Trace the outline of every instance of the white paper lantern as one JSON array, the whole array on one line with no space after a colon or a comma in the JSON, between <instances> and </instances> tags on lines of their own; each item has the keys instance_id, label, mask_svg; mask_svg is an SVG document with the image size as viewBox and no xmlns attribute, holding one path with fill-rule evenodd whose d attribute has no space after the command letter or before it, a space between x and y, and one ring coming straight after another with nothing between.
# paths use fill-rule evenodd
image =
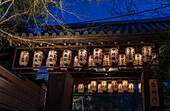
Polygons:
<instances>
[{"instance_id":1,"label":"white paper lantern","mask_svg":"<svg viewBox=\"0 0 170 111\"><path fill-rule=\"evenodd\" d=\"M80 65L85 65L87 60L87 51L84 49L79 49L78 54L78 61Z\"/></svg>"},{"instance_id":2,"label":"white paper lantern","mask_svg":"<svg viewBox=\"0 0 170 111\"><path fill-rule=\"evenodd\" d=\"M113 87L111 83L109 84L108 85L108 93L113 93Z\"/></svg>"},{"instance_id":3,"label":"white paper lantern","mask_svg":"<svg viewBox=\"0 0 170 111\"><path fill-rule=\"evenodd\" d=\"M91 86L91 84L88 84L88 93L92 93L93 92Z\"/></svg>"},{"instance_id":4,"label":"white paper lantern","mask_svg":"<svg viewBox=\"0 0 170 111\"><path fill-rule=\"evenodd\" d=\"M136 53L138 54L135 54L135 59L133 63L133 65L143 65L142 56L140 53ZM142 66L136 66L133 68L137 69L138 68L142 68Z\"/></svg>"},{"instance_id":5,"label":"white paper lantern","mask_svg":"<svg viewBox=\"0 0 170 111\"><path fill-rule=\"evenodd\" d=\"M78 87L78 93L83 93L84 91L84 84L79 84Z\"/></svg>"},{"instance_id":6,"label":"white paper lantern","mask_svg":"<svg viewBox=\"0 0 170 111\"><path fill-rule=\"evenodd\" d=\"M81 67L81 65L79 64L77 56L74 57L74 62L73 66L76 67ZM81 70L83 68L73 68L76 70Z\"/></svg>"},{"instance_id":7,"label":"white paper lantern","mask_svg":"<svg viewBox=\"0 0 170 111\"><path fill-rule=\"evenodd\" d=\"M103 89L101 84L98 84L98 93L103 93Z\"/></svg>"},{"instance_id":8,"label":"white paper lantern","mask_svg":"<svg viewBox=\"0 0 170 111\"><path fill-rule=\"evenodd\" d=\"M56 65L57 59L57 51L53 50L50 50L48 54L48 57L46 61L46 67L50 67L48 68L46 69L48 70L53 70L54 66Z\"/></svg>"},{"instance_id":9,"label":"white paper lantern","mask_svg":"<svg viewBox=\"0 0 170 111\"><path fill-rule=\"evenodd\" d=\"M107 89L107 81L101 81L101 83L103 91L106 91Z\"/></svg>"},{"instance_id":10,"label":"white paper lantern","mask_svg":"<svg viewBox=\"0 0 170 111\"><path fill-rule=\"evenodd\" d=\"M65 66L69 66L70 62L71 64L72 56L72 51L68 50L64 50L63 53L62 57L63 59L63 63Z\"/></svg>"},{"instance_id":11,"label":"white paper lantern","mask_svg":"<svg viewBox=\"0 0 170 111\"><path fill-rule=\"evenodd\" d=\"M95 81L91 81L91 89L94 91L96 91L97 86L97 82Z\"/></svg>"},{"instance_id":12,"label":"white paper lantern","mask_svg":"<svg viewBox=\"0 0 170 111\"><path fill-rule=\"evenodd\" d=\"M158 54L154 53L152 53L151 64L156 65L160 64L159 63Z\"/></svg>"},{"instance_id":13,"label":"white paper lantern","mask_svg":"<svg viewBox=\"0 0 170 111\"><path fill-rule=\"evenodd\" d=\"M89 67L92 66L97 66L94 64L93 57L91 56L89 56L88 61L88 65ZM97 70L97 68L88 68L90 70Z\"/></svg>"},{"instance_id":14,"label":"white paper lantern","mask_svg":"<svg viewBox=\"0 0 170 111\"><path fill-rule=\"evenodd\" d=\"M128 89L128 81L127 80L123 80L122 83L124 92L125 91L129 90Z\"/></svg>"},{"instance_id":15,"label":"white paper lantern","mask_svg":"<svg viewBox=\"0 0 170 111\"><path fill-rule=\"evenodd\" d=\"M123 86L120 82L118 85L118 93L123 93L124 92L123 87Z\"/></svg>"},{"instance_id":16,"label":"white paper lantern","mask_svg":"<svg viewBox=\"0 0 170 111\"><path fill-rule=\"evenodd\" d=\"M29 52L27 51L21 51L20 55L19 64L21 66L27 66L29 59Z\"/></svg>"},{"instance_id":17,"label":"white paper lantern","mask_svg":"<svg viewBox=\"0 0 170 111\"><path fill-rule=\"evenodd\" d=\"M118 57L119 53L117 48L113 48L109 49L109 51L110 63L113 64L111 63L117 64L118 62Z\"/></svg>"},{"instance_id":18,"label":"white paper lantern","mask_svg":"<svg viewBox=\"0 0 170 111\"><path fill-rule=\"evenodd\" d=\"M142 49L143 62L149 62L151 60L152 52L152 48L149 46L144 46Z\"/></svg>"},{"instance_id":19,"label":"white paper lantern","mask_svg":"<svg viewBox=\"0 0 170 111\"><path fill-rule=\"evenodd\" d=\"M111 66L110 62L109 55L104 55L103 60L103 66ZM107 69L109 69L109 67L104 67Z\"/></svg>"},{"instance_id":20,"label":"white paper lantern","mask_svg":"<svg viewBox=\"0 0 170 111\"><path fill-rule=\"evenodd\" d=\"M125 65L127 65L126 58L125 54L119 54L118 65L122 66L121 65L127 66ZM126 67L119 67L119 69L126 69Z\"/></svg>"},{"instance_id":21,"label":"white paper lantern","mask_svg":"<svg viewBox=\"0 0 170 111\"><path fill-rule=\"evenodd\" d=\"M128 88L128 92L130 93L134 93L134 84L133 83L129 83Z\"/></svg>"},{"instance_id":22,"label":"white paper lantern","mask_svg":"<svg viewBox=\"0 0 170 111\"><path fill-rule=\"evenodd\" d=\"M103 53L102 49L98 48L95 48L93 51L93 60L96 65L101 64L102 60Z\"/></svg>"},{"instance_id":23,"label":"white paper lantern","mask_svg":"<svg viewBox=\"0 0 170 111\"><path fill-rule=\"evenodd\" d=\"M34 52L33 63L33 67L34 69L32 70L39 70L39 69L41 66L43 59L43 52L38 50Z\"/></svg>"},{"instance_id":24,"label":"white paper lantern","mask_svg":"<svg viewBox=\"0 0 170 111\"><path fill-rule=\"evenodd\" d=\"M113 91L117 91L117 81L113 80L114 81L111 81L112 86L113 88L112 87Z\"/></svg>"},{"instance_id":25,"label":"white paper lantern","mask_svg":"<svg viewBox=\"0 0 170 111\"><path fill-rule=\"evenodd\" d=\"M61 68L59 69L65 71L69 68L64 68L64 67L68 67L63 64L63 60L61 56L60 61L60 67L63 67Z\"/></svg>"},{"instance_id":26,"label":"white paper lantern","mask_svg":"<svg viewBox=\"0 0 170 111\"><path fill-rule=\"evenodd\" d=\"M142 92L141 87L141 83L138 83L138 90L140 94Z\"/></svg>"},{"instance_id":27,"label":"white paper lantern","mask_svg":"<svg viewBox=\"0 0 170 111\"><path fill-rule=\"evenodd\" d=\"M135 57L135 49L132 47L127 47L125 51L126 57L126 59L127 63L132 62L134 61Z\"/></svg>"}]
</instances>

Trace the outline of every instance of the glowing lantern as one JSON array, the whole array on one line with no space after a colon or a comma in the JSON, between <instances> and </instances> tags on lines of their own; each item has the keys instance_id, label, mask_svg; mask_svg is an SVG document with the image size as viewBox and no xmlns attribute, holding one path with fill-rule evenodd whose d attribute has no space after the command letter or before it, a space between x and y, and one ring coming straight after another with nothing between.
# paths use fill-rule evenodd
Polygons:
<instances>
[{"instance_id":1,"label":"glowing lantern","mask_svg":"<svg viewBox=\"0 0 170 111\"><path fill-rule=\"evenodd\" d=\"M101 81L102 88L105 92L107 89L107 81Z\"/></svg>"},{"instance_id":2,"label":"glowing lantern","mask_svg":"<svg viewBox=\"0 0 170 111\"><path fill-rule=\"evenodd\" d=\"M97 66L94 64L93 57L91 56L89 56L88 61L88 65L89 67L92 66ZM89 68L90 71L91 70L97 70L97 68Z\"/></svg>"},{"instance_id":3,"label":"glowing lantern","mask_svg":"<svg viewBox=\"0 0 170 111\"><path fill-rule=\"evenodd\" d=\"M98 48L95 48L93 51L93 60L96 65L99 64L101 64L102 60L103 53L102 49Z\"/></svg>"},{"instance_id":4,"label":"glowing lantern","mask_svg":"<svg viewBox=\"0 0 170 111\"><path fill-rule=\"evenodd\" d=\"M118 93L123 93L124 92L123 87L123 86L120 82L118 85Z\"/></svg>"},{"instance_id":5,"label":"glowing lantern","mask_svg":"<svg viewBox=\"0 0 170 111\"><path fill-rule=\"evenodd\" d=\"M97 82L95 81L91 81L91 89L94 91L96 91L97 86Z\"/></svg>"},{"instance_id":6,"label":"glowing lantern","mask_svg":"<svg viewBox=\"0 0 170 111\"><path fill-rule=\"evenodd\" d=\"M116 64L118 63L118 57L119 53L117 48L113 48L109 49L109 51L110 63L113 64L113 63Z\"/></svg>"},{"instance_id":7,"label":"glowing lantern","mask_svg":"<svg viewBox=\"0 0 170 111\"><path fill-rule=\"evenodd\" d=\"M67 66L71 63L72 57L72 51L68 50L64 50L63 53L62 57L63 59L63 63L66 67Z\"/></svg>"},{"instance_id":8,"label":"glowing lantern","mask_svg":"<svg viewBox=\"0 0 170 111\"><path fill-rule=\"evenodd\" d=\"M93 92L91 88L91 84L88 84L88 93L92 93Z\"/></svg>"},{"instance_id":9,"label":"glowing lantern","mask_svg":"<svg viewBox=\"0 0 170 111\"><path fill-rule=\"evenodd\" d=\"M152 52L152 56L151 63L154 65L158 65L159 64L158 55L159 54L153 53Z\"/></svg>"},{"instance_id":10,"label":"glowing lantern","mask_svg":"<svg viewBox=\"0 0 170 111\"><path fill-rule=\"evenodd\" d=\"M108 93L113 93L113 88L111 83L109 84L108 85Z\"/></svg>"},{"instance_id":11,"label":"glowing lantern","mask_svg":"<svg viewBox=\"0 0 170 111\"><path fill-rule=\"evenodd\" d=\"M74 57L74 62L73 66L76 67L81 67L81 65L79 64L77 56ZM73 68L76 70L81 70L83 68Z\"/></svg>"},{"instance_id":12,"label":"glowing lantern","mask_svg":"<svg viewBox=\"0 0 170 111\"><path fill-rule=\"evenodd\" d=\"M138 83L138 90L140 94L142 92L141 87L141 83Z\"/></svg>"},{"instance_id":13,"label":"glowing lantern","mask_svg":"<svg viewBox=\"0 0 170 111\"><path fill-rule=\"evenodd\" d=\"M22 66L27 66L29 59L29 52L27 51L21 51L19 62L19 65Z\"/></svg>"},{"instance_id":14,"label":"glowing lantern","mask_svg":"<svg viewBox=\"0 0 170 111\"><path fill-rule=\"evenodd\" d=\"M111 66L109 58L109 55L104 55L103 62L103 66ZM109 67L104 67L107 69L109 69Z\"/></svg>"},{"instance_id":15,"label":"glowing lantern","mask_svg":"<svg viewBox=\"0 0 170 111\"><path fill-rule=\"evenodd\" d=\"M78 93L83 93L84 91L84 84L79 84L78 87Z\"/></svg>"},{"instance_id":16,"label":"glowing lantern","mask_svg":"<svg viewBox=\"0 0 170 111\"><path fill-rule=\"evenodd\" d=\"M102 85L100 84L98 84L98 93L103 93Z\"/></svg>"},{"instance_id":17,"label":"glowing lantern","mask_svg":"<svg viewBox=\"0 0 170 111\"><path fill-rule=\"evenodd\" d=\"M123 80L122 83L124 92L125 91L129 90L128 89L128 81L127 80Z\"/></svg>"},{"instance_id":18,"label":"glowing lantern","mask_svg":"<svg viewBox=\"0 0 170 111\"><path fill-rule=\"evenodd\" d=\"M117 81L111 81L113 91L117 91Z\"/></svg>"},{"instance_id":19,"label":"glowing lantern","mask_svg":"<svg viewBox=\"0 0 170 111\"><path fill-rule=\"evenodd\" d=\"M135 49L132 47L127 47L125 51L127 63L132 62L134 61L135 57Z\"/></svg>"},{"instance_id":20,"label":"glowing lantern","mask_svg":"<svg viewBox=\"0 0 170 111\"><path fill-rule=\"evenodd\" d=\"M142 49L142 54L144 63L145 62L149 62L151 58L152 54L152 48L149 46L144 46Z\"/></svg>"},{"instance_id":21,"label":"glowing lantern","mask_svg":"<svg viewBox=\"0 0 170 111\"><path fill-rule=\"evenodd\" d=\"M134 84L133 83L129 83L128 90L129 93L134 93Z\"/></svg>"},{"instance_id":22,"label":"glowing lantern","mask_svg":"<svg viewBox=\"0 0 170 111\"><path fill-rule=\"evenodd\" d=\"M135 55L135 61L134 59L133 65L143 65L142 56L142 55L138 53L136 54ZM142 66L136 66L133 68L137 69L138 68L142 68Z\"/></svg>"},{"instance_id":23,"label":"glowing lantern","mask_svg":"<svg viewBox=\"0 0 170 111\"><path fill-rule=\"evenodd\" d=\"M57 51L54 50L50 50L48 54L48 57L46 61L46 67L51 67L46 69L48 70L53 70L53 68L56 64L57 60Z\"/></svg>"},{"instance_id":24,"label":"glowing lantern","mask_svg":"<svg viewBox=\"0 0 170 111\"><path fill-rule=\"evenodd\" d=\"M35 51L34 53L33 64L33 68L35 68L35 69L32 70L40 70L36 68L38 68L40 68L43 60L43 52L38 50L39 51Z\"/></svg>"},{"instance_id":25,"label":"glowing lantern","mask_svg":"<svg viewBox=\"0 0 170 111\"><path fill-rule=\"evenodd\" d=\"M63 67L65 67L68 67L63 64L63 60L61 56L60 61L60 67L62 67L62 68L59 69L62 70L66 71L68 69Z\"/></svg>"},{"instance_id":26,"label":"glowing lantern","mask_svg":"<svg viewBox=\"0 0 170 111\"><path fill-rule=\"evenodd\" d=\"M78 54L78 61L80 65L85 65L87 60L87 51L84 49L79 49Z\"/></svg>"},{"instance_id":27,"label":"glowing lantern","mask_svg":"<svg viewBox=\"0 0 170 111\"><path fill-rule=\"evenodd\" d=\"M125 54L120 54L119 57L118 61L118 65L122 66L121 65L127 66L125 65L127 65L126 58ZM119 69L126 69L126 67L119 67Z\"/></svg>"}]
</instances>

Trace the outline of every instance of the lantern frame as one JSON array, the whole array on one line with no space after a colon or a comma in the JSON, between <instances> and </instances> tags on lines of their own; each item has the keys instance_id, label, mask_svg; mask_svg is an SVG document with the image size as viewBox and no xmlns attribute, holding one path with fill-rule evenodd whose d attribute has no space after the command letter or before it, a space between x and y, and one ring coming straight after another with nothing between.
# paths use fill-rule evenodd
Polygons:
<instances>
[{"instance_id":1,"label":"lantern frame","mask_svg":"<svg viewBox=\"0 0 170 111\"><path fill-rule=\"evenodd\" d=\"M29 52L27 51L21 51L19 61L19 65L22 66L27 66L28 65L29 57Z\"/></svg>"},{"instance_id":2,"label":"lantern frame","mask_svg":"<svg viewBox=\"0 0 170 111\"><path fill-rule=\"evenodd\" d=\"M94 64L98 65L102 63L103 55L103 50L99 48L95 48L94 50L93 48L93 60Z\"/></svg>"},{"instance_id":3,"label":"lantern frame","mask_svg":"<svg viewBox=\"0 0 170 111\"><path fill-rule=\"evenodd\" d=\"M85 65L87 61L87 50L83 49L79 49L78 52L78 56L77 56L79 64L81 65Z\"/></svg>"},{"instance_id":4,"label":"lantern frame","mask_svg":"<svg viewBox=\"0 0 170 111\"><path fill-rule=\"evenodd\" d=\"M48 52L48 56L46 60L46 67L50 67L48 68L46 69L48 70L53 70L54 66L56 65L57 59L57 51L53 50L51 50Z\"/></svg>"},{"instance_id":5,"label":"lantern frame","mask_svg":"<svg viewBox=\"0 0 170 111\"><path fill-rule=\"evenodd\" d=\"M135 58L135 49L132 47L126 47L125 51L126 59L127 63L130 63L131 62L132 64ZM130 53L131 50L131 55ZM128 51L128 49L129 49L129 50ZM130 60L130 58L131 58L131 59Z\"/></svg>"},{"instance_id":6,"label":"lantern frame","mask_svg":"<svg viewBox=\"0 0 170 111\"><path fill-rule=\"evenodd\" d=\"M39 50L37 50L34 52L33 63L33 70L34 70L38 71L41 66L43 59L43 52Z\"/></svg>"},{"instance_id":7,"label":"lantern frame","mask_svg":"<svg viewBox=\"0 0 170 111\"><path fill-rule=\"evenodd\" d=\"M118 62L119 51L118 48L111 48L109 49L109 53L110 63L113 64L114 63L115 64L119 63Z\"/></svg>"}]
</instances>

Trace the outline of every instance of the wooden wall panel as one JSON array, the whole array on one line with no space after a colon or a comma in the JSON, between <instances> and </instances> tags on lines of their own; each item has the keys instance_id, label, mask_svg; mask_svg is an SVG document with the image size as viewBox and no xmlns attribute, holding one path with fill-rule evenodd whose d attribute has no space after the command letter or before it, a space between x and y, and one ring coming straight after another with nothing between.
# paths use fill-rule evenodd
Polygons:
<instances>
[{"instance_id":1,"label":"wooden wall panel","mask_svg":"<svg viewBox=\"0 0 170 111\"><path fill-rule=\"evenodd\" d=\"M19 110L28 111L42 111L44 103L44 99L46 92L41 88L33 83L29 80L28 79L22 80L24 79L19 78L15 75L10 72L2 67L1 65L0 67L0 111L2 107L3 108L8 109L14 111L21 111Z\"/></svg>"}]
</instances>

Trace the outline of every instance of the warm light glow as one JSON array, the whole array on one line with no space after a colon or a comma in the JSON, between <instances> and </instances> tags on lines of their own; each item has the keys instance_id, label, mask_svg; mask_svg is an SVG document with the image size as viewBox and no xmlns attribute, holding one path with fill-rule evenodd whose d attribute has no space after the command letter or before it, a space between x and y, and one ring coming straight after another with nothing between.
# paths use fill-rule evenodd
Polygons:
<instances>
[{"instance_id":1,"label":"warm light glow","mask_svg":"<svg viewBox=\"0 0 170 111\"><path fill-rule=\"evenodd\" d=\"M78 93L83 93L84 91L84 84L79 84L78 87Z\"/></svg>"},{"instance_id":2,"label":"warm light glow","mask_svg":"<svg viewBox=\"0 0 170 111\"><path fill-rule=\"evenodd\" d=\"M103 53L102 49L98 48L95 48L93 51L93 60L95 64L101 64L103 55Z\"/></svg>"},{"instance_id":3,"label":"warm light glow","mask_svg":"<svg viewBox=\"0 0 170 111\"><path fill-rule=\"evenodd\" d=\"M92 93L93 92L91 86L91 84L88 84L88 93Z\"/></svg>"},{"instance_id":4,"label":"warm light glow","mask_svg":"<svg viewBox=\"0 0 170 111\"><path fill-rule=\"evenodd\" d=\"M123 80L122 83L124 92L125 91L129 90L128 89L128 81L127 80Z\"/></svg>"},{"instance_id":5,"label":"warm light glow","mask_svg":"<svg viewBox=\"0 0 170 111\"><path fill-rule=\"evenodd\" d=\"M54 50L50 50L48 54L48 57L46 61L46 67L48 67L47 70L53 70L54 66L56 65L57 59L57 51Z\"/></svg>"},{"instance_id":6,"label":"warm light glow","mask_svg":"<svg viewBox=\"0 0 170 111\"><path fill-rule=\"evenodd\" d=\"M60 61L60 67L68 67L63 64L63 60L61 56ZM67 68L60 68L60 70L67 70Z\"/></svg>"},{"instance_id":7,"label":"warm light glow","mask_svg":"<svg viewBox=\"0 0 170 111\"><path fill-rule=\"evenodd\" d=\"M33 67L34 69L32 70L39 70L39 69L41 66L43 59L43 52L38 50L34 52L33 63Z\"/></svg>"},{"instance_id":8,"label":"warm light glow","mask_svg":"<svg viewBox=\"0 0 170 111\"><path fill-rule=\"evenodd\" d=\"M80 65L85 65L87 60L87 51L84 49L79 49L78 54L78 61Z\"/></svg>"},{"instance_id":9,"label":"warm light glow","mask_svg":"<svg viewBox=\"0 0 170 111\"><path fill-rule=\"evenodd\" d=\"M101 81L102 88L105 92L107 89L107 81Z\"/></svg>"},{"instance_id":10,"label":"warm light glow","mask_svg":"<svg viewBox=\"0 0 170 111\"><path fill-rule=\"evenodd\" d=\"M143 65L142 56L140 53L136 53L138 54L135 54L135 59L133 63L133 65ZM142 68L142 66L136 66L133 68L137 69L138 68Z\"/></svg>"},{"instance_id":11,"label":"warm light glow","mask_svg":"<svg viewBox=\"0 0 170 111\"><path fill-rule=\"evenodd\" d=\"M77 56L74 57L74 62L73 66L76 67L81 67L81 65L79 64ZM76 70L81 70L83 68L73 68Z\"/></svg>"},{"instance_id":12,"label":"warm light glow","mask_svg":"<svg viewBox=\"0 0 170 111\"><path fill-rule=\"evenodd\" d=\"M92 66L97 66L94 64L93 57L94 56L89 56L88 61L88 65L89 67ZM97 68L89 68L90 71L91 70L97 70Z\"/></svg>"},{"instance_id":13,"label":"warm light glow","mask_svg":"<svg viewBox=\"0 0 170 111\"><path fill-rule=\"evenodd\" d=\"M113 80L114 81L111 81L112 86L113 90L113 91L117 91L117 81Z\"/></svg>"},{"instance_id":14,"label":"warm light glow","mask_svg":"<svg viewBox=\"0 0 170 111\"><path fill-rule=\"evenodd\" d=\"M64 50L62 56L63 60L63 64L68 67L71 62L72 58L72 51L68 50Z\"/></svg>"},{"instance_id":15,"label":"warm light glow","mask_svg":"<svg viewBox=\"0 0 170 111\"><path fill-rule=\"evenodd\" d=\"M126 59L127 63L132 62L134 61L135 55L135 49L132 47L127 47L125 51L126 57Z\"/></svg>"},{"instance_id":16,"label":"warm light glow","mask_svg":"<svg viewBox=\"0 0 170 111\"><path fill-rule=\"evenodd\" d=\"M141 83L138 83L138 90L140 94L142 92L141 87Z\"/></svg>"},{"instance_id":17,"label":"warm light glow","mask_svg":"<svg viewBox=\"0 0 170 111\"><path fill-rule=\"evenodd\" d=\"M145 62L149 62L151 59L152 54L152 50L151 46L144 46L142 49L142 54L144 63Z\"/></svg>"},{"instance_id":18,"label":"warm light glow","mask_svg":"<svg viewBox=\"0 0 170 111\"><path fill-rule=\"evenodd\" d=\"M111 66L109 58L109 55L104 55L103 60L103 66ZM105 67L105 69L109 69L109 67Z\"/></svg>"},{"instance_id":19,"label":"warm light glow","mask_svg":"<svg viewBox=\"0 0 170 111\"><path fill-rule=\"evenodd\" d=\"M118 93L123 93L124 92L123 87L123 86L120 82L118 85Z\"/></svg>"},{"instance_id":20,"label":"warm light glow","mask_svg":"<svg viewBox=\"0 0 170 111\"><path fill-rule=\"evenodd\" d=\"M118 61L118 65L122 66L121 65L127 66L125 65L127 65L126 58L125 54L120 54L119 57ZM119 69L126 69L126 67L119 67Z\"/></svg>"},{"instance_id":21,"label":"warm light glow","mask_svg":"<svg viewBox=\"0 0 170 111\"><path fill-rule=\"evenodd\" d=\"M98 93L103 93L102 85L100 84L98 84Z\"/></svg>"},{"instance_id":22,"label":"warm light glow","mask_svg":"<svg viewBox=\"0 0 170 111\"><path fill-rule=\"evenodd\" d=\"M113 93L113 87L111 83L109 84L108 85L108 93Z\"/></svg>"},{"instance_id":23,"label":"warm light glow","mask_svg":"<svg viewBox=\"0 0 170 111\"><path fill-rule=\"evenodd\" d=\"M133 83L129 83L128 90L129 93L134 93L134 84Z\"/></svg>"},{"instance_id":24,"label":"warm light glow","mask_svg":"<svg viewBox=\"0 0 170 111\"><path fill-rule=\"evenodd\" d=\"M158 54L154 53L152 53L152 57L151 62L153 65L158 65L159 63Z\"/></svg>"},{"instance_id":25,"label":"warm light glow","mask_svg":"<svg viewBox=\"0 0 170 111\"><path fill-rule=\"evenodd\" d=\"M20 55L19 64L21 66L27 66L29 59L29 52L27 51L21 51Z\"/></svg>"},{"instance_id":26,"label":"warm light glow","mask_svg":"<svg viewBox=\"0 0 170 111\"><path fill-rule=\"evenodd\" d=\"M117 48L112 48L110 49L109 49L110 63L113 63L117 64L118 62L118 57L119 53Z\"/></svg>"},{"instance_id":27,"label":"warm light glow","mask_svg":"<svg viewBox=\"0 0 170 111\"><path fill-rule=\"evenodd\" d=\"M95 81L91 81L91 89L94 91L96 91L97 86L97 82Z\"/></svg>"}]
</instances>

